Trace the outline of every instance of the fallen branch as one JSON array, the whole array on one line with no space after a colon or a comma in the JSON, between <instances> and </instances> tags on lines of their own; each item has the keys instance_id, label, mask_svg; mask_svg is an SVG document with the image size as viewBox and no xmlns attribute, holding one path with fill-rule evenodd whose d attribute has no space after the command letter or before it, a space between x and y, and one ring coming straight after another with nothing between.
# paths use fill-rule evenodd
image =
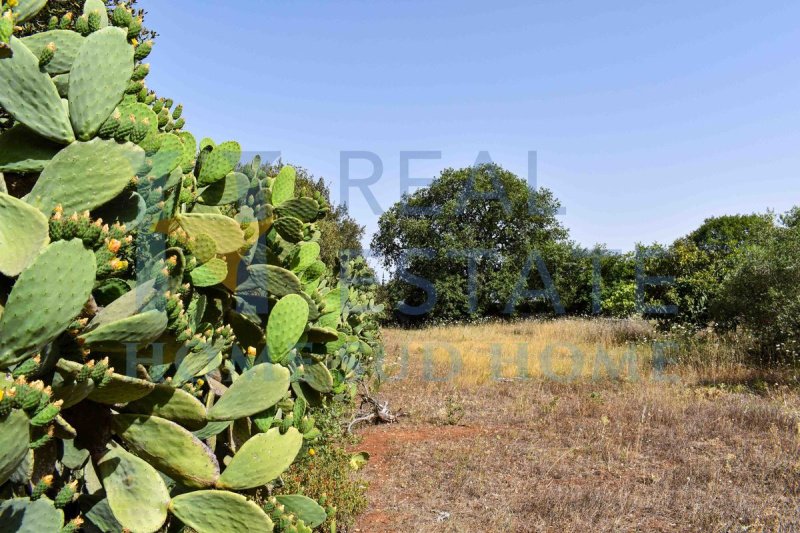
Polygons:
<instances>
[{"instance_id":1,"label":"fallen branch","mask_svg":"<svg viewBox=\"0 0 800 533\"><path fill-rule=\"evenodd\" d=\"M380 402L370 394L368 388L364 385L364 391L360 394L361 398L361 403L359 412L353 420L349 424L347 428L347 433L352 435L352 430L355 425L364 422L368 422L374 424L388 424L397 423L399 418L407 415L400 410L396 414L392 413L388 406L388 401Z\"/></svg>"}]
</instances>

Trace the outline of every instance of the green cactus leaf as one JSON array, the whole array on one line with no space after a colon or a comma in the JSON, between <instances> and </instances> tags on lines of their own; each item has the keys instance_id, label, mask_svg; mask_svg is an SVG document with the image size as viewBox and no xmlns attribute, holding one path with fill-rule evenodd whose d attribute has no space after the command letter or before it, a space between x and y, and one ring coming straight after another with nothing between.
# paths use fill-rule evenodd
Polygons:
<instances>
[{"instance_id":1,"label":"green cactus leaf","mask_svg":"<svg viewBox=\"0 0 800 533\"><path fill-rule=\"evenodd\" d=\"M271 532L274 526L270 518L258 505L241 495L228 491L208 490L191 492L175 496L170 505L170 511L187 526L199 533L216 533L224 531L230 533Z\"/></svg>"},{"instance_id":2,"label":"green cactus leaf","mask_svg":"<svg viewBox=\"0 0 800 533\"><path fill-rule=\"evenodd\" d=\"M92 212L93 217L100 218L106 223L110 224L115 223L125 225L127 230L135 229L141 224L146 215L147 205L145 200L140 194L130 191L124 191L120 195Z\"/></svg>"},{"instance_id":3,"label":"green cactus leaf","mask_svg":"<svg viewBox=\"0 0 800 533\"><path fill-rule=\"evenodd\" d=\"M293 217L305 222L312 222L317 218L319 211L319 205L314 199L305 197L293 198L284 202L276 208L277 214L282 217Z\"/></svg>"},{"instance_id":4,"label":"green cactus leaf","mask_svg":"<svg viewBox=\"0 0 800 533\"><path fill-rule=\"evenodd\" d=\"M87 140L94 136L122 99L132 75L134 66L134 48L128 43L126 31L113 27L106 27L88 36L76 56L70 73L69 100L70 117L76 136L82 140Z\"/></svg>"},{"instance_id":5,"label":"green cactus leaf","mask_svg":"<svg viewBox=\"0 0 800 533\"><path fill-rule=\"evenodd\" d=\"M202 193L199 198L200 201L208 205L219 206L233 203L238 201L248 191L250 184L249 180L246 175L238 172L232 172L220 180L207 187Z\"/></svg>"},{"instance_id":6,"label":"green cactus leaf","mask_svg":"<svg viewBox=\"0 0 800 533\"><path fill-rule=\"evenodd\" d=\"M114 515L104 491L99 491L104 497L94 496L84 496L79 500L85 517L101 532L111 532L122 531L123 528Z\"/></svg>"},{"instance_id":7,"label":"green cactus leaf","mask_svg":"<svg viewBox=\"0 0 800 533\"><path fill-rule=\"evenodd\" d=\"M303 272L315 263L320 254L320 245L316 242L304 242L299 244L292 259L291 266L292 270L296 272Z\"/></svg>"},{"instance_id":8,"label":"green cactus leaf","mask_svg":"<svg viewBox=\"0 0 800 533\"><path fill-rule=\"evenodd\" d=\"M290 371L283 367L266 363L262 363L253 367L241 375L212 407L208 410L208 420L213 421L219 421L234 420L255 414L265 410L272 406L283 398L289 386Z\"/></svg>"},{"instance_id":9,"label":"green cactus leaf","mask_svg":"<svg viewBox=\"0 0 800 533\"><path fill-rule=\"evenodd\" d=\"M168 175L179 166L183 153L183 143L175 134L158 134L160 147L157 152L150 157L151 167L147 174L150 178L159 179Z\"/></svg>"},{"instance_id":10,"label":"green cactus leaf","mask_svg":"<svg viewBox=\"0 0 800 533\"><path fill-rule=\"evenodd\" d=\"M99 11L101 19L100 26L101 28L105 28L109 25L109 21L108 12L105 3L101 0L88 0L84 3L83 14L87 15L94 11Z\"/></svg>"},{"instance_id":11,"label":"green cactus leaf","mask_svg":"<svg viewBox=\"0 0 800 533\"><path fill-rule=\"evenodd\" d=\"M4 419L0 421L0 485L6 482L23 460L28 452L30 440L29 431L29 419L23 410L14 410Z\"/></svg>"},{"instance_id":12,"label":"green cactus leaf","mask_svg":"<svg viewBox=\"0 0 800 533\"><path fill-rule=\"evenodd\" d=\"M176 133L183 143L183 155L180 164L184 173L190 173L194 167L197 152L197 142L194 136L189 132L183 132Z\"/></svg>"},{"instance_id":13,"label":"green cactus leaf","mask_svg":"<svg viewBox=\"0 0 800 533\"><path fill-rule=\"evenodd\" d=\"M259 264L248 267L249 281L240 288L245 293L254 289L280 297L292 294L300 294L302 290L300 281L294 273L283 268L272 265L265 265Z\"/></svg>"},{"instance_id":14,"label":"green cactus leaf","mask_svg":"<svg viewBox=\"0 0 800 533\"><path fill-rule=\"evenodd\" d=\"M0 533L32 533L55 532L60 531L64 521L63 512L55 508L52 502L45 498L32 501L27 498L14 498L0 502Z\"/></svg>"},{"instance_id":15,"label":"green cactus leaf","mask_svg":"<svg viewBox=\"0 0 800 533\"><path fill-rule=\"evenodd\" d=\"M53 395L53 400L62 400L64 403L62 408L66 409L75 405L87 398L89 394L94 390L95 385L92 380L77 382L73 374L66 372L55 372L52 383Z\"/></svg>"},{"instance_id":16,"label":"green cactus leaf","mask_svg":"<svg viewBox=\"0 0 800 533\"><path fill-rule=\"evenodd\" d=\"M156 416L142 415L118 414L113 416L113 426L115 431L137 455L173 479L193 488L211 487L219 476L219 467L214 453L188 430L173 422Z\"/></svg>"},{"instance_id":17,"label":"green cactus leaf","mask_svg":"<svg viewBox=\"0 0 800 533\"><path fill-rule=\"evenodd\" d=\"M276 496L277 501L284 506L287 513L291 513L295 515L297 519L303 520L306 525L312 528L319 526L328 518L325 509L312 499L302 495L296 494L291 495L280 495Z\"/></svg>"},{"instance_id":18,"label":"green cactus leaf","mask_svg":"<svg viewBox=\"0 0 800 533\"><path fill-rule=\"evenodd\" d=\"M300 296L292 294L285 296L278 301L271 311L268 320L266 336L270 359L274 362L281 362L289 352L295 346L302 336L308 321L309 311L306 301Z\"/></svg>"},{"instance_id":19,"label":"green cactus leaf","mask_svg":"<svg viewBox=\"0 0 800 533\"><path fill-rule=\"evenodd\" d=\"M146 415L152 415L172 421L192 431L201 429L206 426L206 410L202 403L191 394L184 390L175 388L165 384L157 384L152 392L143 398L134 402L129 403L125 408L125 412Z\"/></svg>"},{"instance_id":20,"label":"green cactus leaf","mask_svg":"<svg viewBox=\"0 0 800 533\"><path fill-rule=\"evenodd\" d=\"M288 242L295 243L302 241L304 237L304 224L300 220L293 217L281 217L274 222L273 227L280 236Z\"/></svg>"},{"instance_id":21,"label":"green cactus leaf","mask_svg":"<svg viewBox=\"0 0 800 533\"><path fill-rule=\"evenodd\" d=\"M153 309L112 323L103 325L83 334L79 338L88 346L94 349L101 350L123 351L127 349L127 344L142 345L148 345L157 339L165 330L168 324L167 314L157 309Z\"/></svg>"},{"instance_id":22,"label":"green cactus leaf","mask_svg":"<svg viewBox=\"0 0 800 533\"><path fill-rule=\"evenodd\" d=\"M206 263L215 257L216 253L216 243L211 237L206 234L199 234L189 244L190 250L200 264Z\"/></svg>"},{"instance_id":23,"label":"green cactus leaf","mask_svg":"<svg viewBox=\"0 0 800 533\"><path fill-rule=\"evenodd\" d=\"M272 187L272 205L279 206L283 203L295 197L296 170L290 166L284 166L281 170L276 178Z\"/></svg>"},{"instance_id":24,"label":"green cactus leaf","mask_svg":"<svg viewBox=\"0 0 800 533\"><path fill-rule=\"evenodd\" d=\"M47 245L49 238L48 220L41 212L21 200L4 193L0 193L0 273L10 277L16 277L34 260L43 247Z\"/></svg>"},{"instance_id":25,"label":"green cactus leaf","mask_svg":"<svg viewBox=\"0 0 800 533\"><path fill-rule=\"evenodd\" d=\"M176 361L177 366L177 370L173 378L173 385L180 386L187 382L199 374L204 370L217 358L220 353L220 348L210 344L206 344L201 350L189 352L186 356Z\"/></svg>"},{"instance_id":26,"label":"green cactus leaf","mask_svg":"<svg viewBox=\"0 0 800 533\"><path fill-rule=\"evenodd\" d=\"M85 248L80 240L51 242L20 275L6 302L6 308L0 319L0 369L21 361L54 339L65 330L87 302L94 284L96 269L94 254Z\"/></svg>"},{"instance_id":27,"label":"green cactus leaf","mask_svg":"<svg viewBox=\"0 0 800 533\"><path fill-rule=\"evenodd\" d=\"M281 434L279 428L273 428L264 433L253 436L241 446L224 471L217 482L217 488L232 490L244 490L262 486L276 478L290 467L301 447L303 442L302 434L292 426L285 434Z\"/></svg>"},{"instance_id":28,"label":"green cactus leaf","mask_svg":"<svg viewBox=\"0 0 800 533\"><path fill-rule=\"evenodd\" d=\"M58 152L62 146L40 136L22 124L17 124L9 130L0 135L0 172L31 173L39 173L45 166Z\"/></svg>"},{"instance_id":29,"label":"green cactus leaf","mask_svg":"<svg viewBox=\"0 0 800 533\"><path fill-rule=\"evenodd\" d=\"M95 386L89 393L88 398L94 402L112 405L125 403L135 401L147 396L154 388L154 384L147 381L118 374L113 374L110 381L105 386Z\"/></svg>"},{"instance_id":30,"label":"green cactus leaf","mask_svg":"<svg viewBox=\"0 0 800 533\"><path fill-rule=\"evenodd\" d=\"M85 37L74 31L57 29L49 31L38 33L20 39L33 53L36 57L40 56L45 47L52 43L56 45L56 51L51 60L44 65L44 70L50 74L62 74L69 73L80 48L82 47L85 41Z\"/></svg>"},{"instance_id":31,"label":"green cactus leaf","mask_svg":"<svg viewBox=\"0 0 800 533\"><path fill-rule=\"evenodd\" d=\"M140 313L157 295L154 280L150 280L142 283L124 294L109 305L98 312L88 325L88 329L95 329L101 326L111 324Z\"/></svg>"},{"instance_id":32,"label":"green cactus leaf","mask_svg":"<svg viewBox=\"0 0 800 533\"><path fill-rule=\"evenodd\" d=\"M200 214L190 213L177 216L177 221L190 238L195 238L202 234L206 234L213 239L216 244L216 252L222 255L234 252L243 246L245 242L243 232L239 224L233 219L224 215L210 214Z\"/></svg>"},{"instance_id":33,"label":"green cactus leaf","mask_svg":"<svg viewBox=\"0 0 800 533\"><path fill-rule=\"evenodd\" d=\"M103 484L108 502L115 519L125 528L133 532L151 533L160 529L167 517L167 510L170 500L168 489L158 472L144 460L129 453L112 441L106 453L97 463L97 472Z\"/></svg>"},{"instance_id":34,"label":"green cactus leaf","mask_svg":"<svg viewBox=\"0 0 800 533\"><path fill-rule=\"evenodd\" d=\"M59 95L64 100L68 97L69 79L69 74L60 74L52 77L52 80L56 87ZM67 109L68 111L68 104Z\"/></svg>"},{"instance_id":35,"label":"green cactus leaf","mask_svg":"<svg viewBox=\"0 0 800 533\"><path fill-rule=\"evenodd\" d=\"M335 328L329 327L310 327L307 332L307 341L313 343L326 343L338 340L338 332Z\"/></svg>"},{"instance_id":36,"label":"green cactus leaf","mask_svg":"<svg viewBox=\"0 0 800 533\"><path fill-rule=\"evenodd\" d=\"M210 152L205 152L197 176L199 185L209 185L223 179L235 169L241 158L241 146L236 142L231 141L223 143L213 148Z\"/></svg>"},{"instance_id":37,"label":"green cactus leaf","mask_svg":"<svg viewBox=\"0 0 800 533\"><path fill-rule=\"evenodd\" d=\"M331 391L333 387L333 378L328 368L322 362L304 365L305 371L302 379L310 386L318 392L327 393Z\"/></svg>"},{"instance_id":38,"label":"green cactus leaf","mask_svg":"<svg viewBox=\"0 0 800 533\"><path fill-rule=\"evenodd\" d=\"M202 428L193 432L193 435L202 440L208 439L217 435L233 424L233 421L225 421L221 422L209 422Z\"/></svg>"},{"instance_id":39,"label":"green cactus leaf","mask_svg":"<svg viewBox=\"0 0 800 533\"><path fill-rule=\"evenodd\" d=\"M190 275L193 285L197 287L208 287L219 284L225 280L228 273L227 266L227 262L218 258L212 258L212 259L191 271Z\"/></svg>"},{"instance_id":40,"label":"green cactus leaf","mask_svg":"<svg viewBox=\"0 0 800 533\"><path fill-rule=\"evenodd\" d=\"M134 128L141 132L138 137L144 137L146 140L136 144L146 145L149 140L154 140L156 147L151 151L156 151L160 148L159 141L163 140L158 133L158 119L156 115L149 106L139 102L122 103L117 109L119 112L123 126L116 133L115 137L119 140L131 140L134 136Z\"/></svg>"},{"instance_id":41,"label":"green cactus leaf","mask_svg":"<svg viewBox=\"0 0 800 533\"><path fill-rule=\"evenodd\" d=\"M72 143L75 139L67 112L64 108L56 87L47 73L40 70L38 58L19 39L12 37L9 45L12 52L12 57L0 58L0 105L18 121L43 137L62 144Z\"/></svg>"},{"instance_id":42,"label":"green cactus leaf","mask_svg":"<svg viewBox=\"0 0 800 533\"><path fill-rule=\"evenodd\" d=\"M15 15L16 24L21 24L39 13L45 6L48 0L20 0L17 5L12 10Z\"/></svg>"},{"instance_id":43,"label":"green cactus leaf","mask_svg":"<svg viewBox=\"0 0 800 533\"><path fill-rule=\"evenodd\" d=\"M62 205L65 216L75 212L90 211L116 198L130 183L144 163L144 151L139 147L130 143L120 144L113 141L95 139L89 142L76 142L61 150L46 166L30 193L26 198L27 202L49 215L57 205Z\"/></svg>"}]
</instances>

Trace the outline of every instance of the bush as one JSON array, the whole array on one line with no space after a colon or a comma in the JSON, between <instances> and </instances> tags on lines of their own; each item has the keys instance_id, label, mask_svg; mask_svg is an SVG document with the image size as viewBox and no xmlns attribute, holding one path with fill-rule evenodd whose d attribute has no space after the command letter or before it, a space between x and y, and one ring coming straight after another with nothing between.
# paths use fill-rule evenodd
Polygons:
<instances>
[{"instance_id":1,"label":"bush","mask_svg":"<svg viewBox=\"0 0 800 533\"><path fill-rule=\"evenodd\" d=\"M142 21L122 4L109 13L101 0L87 0L81 13L48 22L49 31L20 38L9 34L42 6L37 0L0 4L0 104L12 118L0 139L0 441L0 513L13 529L74 532L85 520L98 530L152 531L186 527L198 532L271 530L308 532L328 520L324 507L303 495L274 494L280 475L332 430L315 424L313 412L321 419L350 407L357 382L368 379L381 344L374 318L374 290L342 281L320 259L320 222L329 213L322 199L298 194L295 169L286 166L270 177L257 159L236 171L242 148L234 141L197 140L185 127L182 107L146 89L149 67L143 63L153 44L143 40ZM7 188L5 179L28 184L28 196Z\"/></svg>"},{"instance_id":2,"label":"bush","mask_svg":"<svg viewBox=\"0 0 800 533\"><path fill-rule=\"evenodd\" d=\"M800 227L777 230L773 239L765 243L748 247L737 255L733 268L722 284L719 297L714 307L714 314L722 327L727 329L742 328L752 333L756 340L757 354L763 362L788 362L797 363L800 356L800 262Z\"/></svg>"}]
</instances>

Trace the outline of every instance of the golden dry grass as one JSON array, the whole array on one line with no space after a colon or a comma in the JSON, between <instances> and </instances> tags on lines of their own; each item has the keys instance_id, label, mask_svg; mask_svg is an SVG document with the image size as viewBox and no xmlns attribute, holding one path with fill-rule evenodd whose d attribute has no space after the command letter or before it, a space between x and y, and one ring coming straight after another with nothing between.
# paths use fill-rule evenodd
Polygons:
<instances>
[{"instance_id":1,"label":"golden dry grass","mask_svg":"<svg viewBox=\"0 0 800 533\"><path fill-rule=\"evenodd\" d=\"M665 369L676 380L658 379L652 368L654 332L644 323L582 320L553 321L386 331L389 381L381 388L381 396L410 414L399 425L367 428L362 446L375 455L364 474L370 482L371 510L357 525L364 532L423 531L800 531L800 396L778 376L747 367L716 343L708 344L707 362L694 353L694 363ZM615 362L631 351L631 342L637 355L634 375L624 370L618 380L593 374L599 346ZM509 379L518 374L514 358L520 344L528 345L527 379ZM462 362L461 372L452 379L436 382L451 370L450 355L442 346L457 350ZM585 356L574 379L564 379L572 370L572 352L563 346L580 349ZM492 370L491 345L497 345L505 365L496 380ZM552 373L542 366L540 354L551 344L562 347L553 351ZM755 393L748 384L761 383ZM401 364L406 347L408 364Z\"/></svg>"}]
</instances>

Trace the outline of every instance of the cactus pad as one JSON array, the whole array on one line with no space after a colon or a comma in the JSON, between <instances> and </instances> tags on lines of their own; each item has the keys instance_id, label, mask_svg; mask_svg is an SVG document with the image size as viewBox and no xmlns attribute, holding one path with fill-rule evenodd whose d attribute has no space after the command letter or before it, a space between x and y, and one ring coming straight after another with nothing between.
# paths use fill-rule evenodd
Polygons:
<instances>
[{"instance_id":1,"label":"cactus pad","mask_svg":"<svg viewBox=\"0 0 800 533\"><path fill-rule=\"evenodd\" d=\"M296 272L302 272L304 271L315 263L320 254L320 245L316 242L304 242L299 244L291 263L292 270Z\"/></svg>"},{"instance_id":2,"label":"cactus pad","mask_svg":"<svg viewBox=\"0 0 800 533\"><path fill-rule=\"evenodd\" d=\"M276 496L277 501L285 507L285 512L294 514L299 520L303 520L307 526L314 528L320 525L328 518L324 508L315 501L305 496L296 494L290 495L280 495Z\"/></svg>"},{"instance_id":3,"label":"cactus pad","mask_svg":"<svg viewBox=\"0 0 800 533\"><path fill-rule=\"evenodd\" d=\"M319 205L314 199L305 197L293 198L282 203L276 210L279 216L284 217L293 217L305 222L312 222L317 218L319 211Z\"/></svg>"},{"instance_id":4,"label":"cactus pad","mask_svg":"<svg viewBox=\"0 0 800 533\"><path fill-rule=\"evenodd\" d=\"M134 48L127 41L126 32L118 28L107 27L90 35L76 56L70 73L69 100L70 117L76 136L83 141L92 137L111 114L123 98L134 69Z\"/></svg>"},{"instance_id":5,"label":"cactus pad","mask_svg":"<svg viewBox=\"0 0 800 533\"><path fill-rule=\"evenodd\" d=\"M29 419L23 410L14 410L4 419L0 419L0 485L5 483L25 457L29 448Z\"/></svg>"},{"instance_id":6,"label":"cactus pad","mask_svg":"<svg viewBox=\"0 0 800 533\"><path fill-rule=\"evenodd\" d=\"M43 67L45 71L51 74L62 74L69 73L80 48L84 44L85 38L76 32L65 30L53 30L39 33L22 38L21 41L32 51L35 56L39 57L42 52L50 43L54 43L56 47L56 51L51 61L47 62Z\"/></svg>"},{"instance_id":7,"label":"cactus pad","mask_svg":"<svg viewBox=\"0 0 800 533\"><path fill-rule=\"evenodd\" d=\"M303 380L314 389L323 393L327 393L331 391L333 387L333 378L328 368L322 363L312 363L314 364L305 365L305 371L303 376Z\"/></svg>"},{"instance_id":8,"label":"cactus pad","mask_svg":"<svg viewBox=\"0 0 800 533\"><path fill-rule=\"evenodd\" d=\"M281 217L274 222L273 226L278 234L284 239L289 242L296 243L303 240L304 236L304 225L300 220L293 217Z\"/></svg>"},{"instance_id":9,"label":"cactus pad","mask_svg":"<svg viewBox=\"0 0 800 533\"><path fill-rule=\"evenodd\" d=\"M158 179L168 175L177 168L183 155L183 143L175 134L160 134L158 137L160 147L156 153L150 157L151 166L147 176Z\"/></svg>"},{"instance_id":10,"label":"cactus pad","mask_svg":"<svg viewBox=\"0 0 800 533\"><path fill-rule=\"evenodd\" d=\"M2 520L0 528L3 532L27 533L56 532L60 531L63 524L63 512L55 507L50 500L43 498L33 501L27 498L15 498L0 502L0 516Z\"/></svg>"},{"instance_id":11,"label":"cactus pad","mask_svg":"<svg viewBox=\"0 0 800 533\"><path fill-rule=\"evenodd\" d=\"M110 382L101 387L96 387L91 390L88 396L90 400L100 403L111 405L125 403L138 400L150 394L154 388L154 384L147 381L118 374L112 374Z\"/></svg>"},{"instance_id":12,"label":"cactus pad","mask_svg":"<svg viewBox=\"0 0 800 533\"><path fill-rule=\"evenodd\" d=\"M99 12L100 16L100 28L104 28L109 25L109 21L108 12L105 3L101 0L88 0L84 3L83 14L88 15L94 11Z\"/></svg>"},{"instance_id":13,"label":"cactus pad","mask_svg":"<svg viewBox=\"0 0 800 533\"><path fill-rule=\"evenodd\" d=\"M141 457L158 469L177 481L194 488L211 487L219 476L219 467L214 453L190 432L174 422L156 416L119 414L113 417L113 426L116 433Z\"/></svg>"},{"instance_id":14,"label":"cactus pad","mask_svg":"<svg viewBox=\"0 0 800 533\"><path fill-rule=\"evenodd\" d=\"M24 22L39 13L47 3L47 0L20 0L12 10L15 15L17 24Z\"/></svg>"},{"instance_id":15,"label":"cactus pad","mask_svg":"<svg viewBox=\"0 0 800 533\"><path fill-rule=\"evenodd\" d=\"M40 70L38 57L25 46L19 39L12 37L10 41L11 57L0 58L0 105L18 121L44 137L53 141L65 144L75 141L68 114L64 108L56 87L47 73Z\"/></svg>"},{"instance_id":16,"label":"cactus pad","mask_svg":"<svg viewBox=\"0 0 800 533\"><path fill-rule=\"evenodd\" d=\"M154 281L150 280L142 283L133 289L127 292L114 301L109 305L101 310L92 320L89 324L90 329L98 328L104 325L111 324L129 317L133 316L138 313L148 305L157 294L154 288Z\"/></svg>"},{"instance_id":17,"label":"cactus pad","mask_svg":"<svg viewBox=\"0 0 800 533\"><path fill-rule=\"evenodd\" d=\"M76 142L62 150L48 163L26 199L30 203L49 215L57 205L62 205L65 215L96 208L115 198L126 188L144 163L144 151L131 143L119 144L113 141L95 139L85 143Z\"/></svg>"},{"instance_id":18,"label":"cactus pad","mask_svg":"<svg viewBox=\"0 0 800 533\"><path fill-rule=\"evenodd\" d=\"M248 533L256 531L271 532L274 526L270 518L258 505L241 495L227 491L208 490L191 492L175 496L170 505L170 511L187 526L199 533L217 533L223 531L230 533Z\"/></svg>"},{"instance_id":19,"label":"cactus pad","mask_svg":"<svg viewBox=\"0 0 800 533\"><path fill-rule=\"evenodd\" d=\"M287 353L296 345L303 333L308 320L309 312L307 303L301 296L293 294L282 297L271 311L267 326L267 342L270 358L274 363L283 361Z\"/></svg>"},{"instance_id":20,"label":"cactus pad","mask_svg":"<svg viewBox=\"0 0 800 533\"><path fill-rule=\"evenodd\" d=\"M158 384L152 392L143 398L127 405L125 410L130 413L146 415L152 415L166 419L179 424L190 430L198 430L206 426L206 410L202 403L189 393L181 389L177 389L165 384Z\"/></svg>"},{"instance_id":21,"label":"cactus pad","mask_svg":"<svg viewBox=\"0 0 800 533\"><path fill-rule=\"evenodd\" d=\"M277 266L271 265L253 265L247 268L250 279L244 288L245 291L254 288L267 292L278 297L282 297L291 294L300 294L302 291L300 280L292 272Z\"/></svg>"},{"instance_id":22,"label":"cactus pad","mask_svg":"<svg viewBox=\"0 0 800 533\"><path fill-rule=\"evenodd\" d=\"M292 464L303 443L302 434L292 426L283 436L278 428L273 428L264 433L253 436L241 446L224 471L217 482L217 488L233 490L244 490L262 486L276 478Z\"/></svg>"},{"instance_id":23,"label":"cactus pad","mask_svg":"<svg viewBox=\"0 0 800 533\"><path fill-rule=\"evenodd\" d=\"M294 197L296 178L296 172L294 168L290 166L284 166L281 170L276 178L272 187L272 205L278 206Z\"/></svg>"},{"instance_id":24,"label":"cactus pad","mask_svg":"<svg viewBox=\"0 0 800 533\"><path fill-rule=\"evenodd\" d=\"M84 248L80 240L54 242L47 246L20 275L7 301L4 313L0 319L0 368L19 362L54 339L69 326L74 317L78 315L90 296L94 283L96 270L94 254Z\"/></svg>"},{"instance_id":25,"label":"cactus pad","mask_svg":"<svg viewBox=\"0 0 800 533\"><path fill-rule=\"evenodd\" d=\"M200 201L208 205L212 205L216 206L230 204L238 201L248 191L250 183L246 175L238 172L232 172L220 180L207 187L200 196Z\"/></svg>"},{"instance_id":26,"label":"cactus pad","mask_svg":"<svg viewBox=\"0 0 800 533\"><path fill-rule=\"evenodd\" d=\"M272 406L283 398L289 386L289 370L283 367L266 363L262 363L253 367L241 375L212 407L208 410L208 419L212 421L234 420L255 414L265 410Z\"/></svg>"},{"instance_id":27,"label":"cactus pad","mask_svg":"<svg viewBox=\"0 0 800 533\"><path fill-rule=\"evenodd\" d=\"M200 264L204 264L214 258L216 254L216 243L211 237L206 234L199 234L189 244L191 252Z\"/></svg>"},{"instance_id":28,"label":"cactus pad","mask_svg":"<svg viewBox=\"0 0 800 533\"><path fill-rule=\"evenodd\" d=\"M110 324L103 325L84 334L80 338L87 346L101 350L125 350L127 344L147 345L154 341L163 333L167 326L168 320L166 314L162 311L153 309Z\"/></svg>"},{"instance_id":29,"label":"cactus pad","mask_svg":"<svg viewBox=\"0 0 800 533\"><path fill-rule=\"evenodd\" d=\"M195 238L202 234L206 234L214 240L217 254L227 254L238 250L244 243L244 235L238 223L233 219L223 215L190 213L178 216L177 221L190 238Z\"/></svg>"},{"instance_id":30,"label":"cactus pad","mask_svg":"<svg viewBox=\"0 0 800 533\"><path fill-rule=\"evenodd\" d=\"M58 152L62 146L40 136L22 124L17 124L0 136L0 172L33 173L39 173L44 167Z\"/></svg>"},{"instance_id":31,"label":"cactus pad","mask_svg":"<svg viewBox=\"0 0 800 533\"><path fill-rule=\"evenodd\" d=\"M198 182L201 185L209 185L225 178L228 174L232 172L241 159L241 146L236 142L231 141L219 144L210 151L205 150L199 165Z\"/></svg>"},{"instance_id":32,"label":"cactus pad","mask_svg":"<svg viewBox=\"0 0 800 533\"><path fill-rule=\"evenodd\" d=\"M0 192L0 273L10 277L16 277L29 265L47 243L49 239L48 220L41 212L21 200Z\"/></svg>"},{"instance_id":33,"label":"cactus pad","mask_svg":"<svg viewBox=\"0 0 800 533\"><path fill-rule=\"evenodd\" d=\"M144 460L129 453L112 441L106 453L97 464L97 471L105 489L107 499L114 516L121 526L131 531L150 533L157 531L167 519L167 510L170 500L169 492L160 475Z\"/></svg>"},{"instance_id":34,"label":"cactus pad","mask_svg":"<svg viewBox=\"0 0 800 533\"><path fill-rule=\"evenodd\" d=\"M212 258L211 260L197 267L190 272L190 275L193 285L197 287L209 287L221 283L226 279L228 272L227 262L218 258Z\"/></svg>"}]
</instances>

